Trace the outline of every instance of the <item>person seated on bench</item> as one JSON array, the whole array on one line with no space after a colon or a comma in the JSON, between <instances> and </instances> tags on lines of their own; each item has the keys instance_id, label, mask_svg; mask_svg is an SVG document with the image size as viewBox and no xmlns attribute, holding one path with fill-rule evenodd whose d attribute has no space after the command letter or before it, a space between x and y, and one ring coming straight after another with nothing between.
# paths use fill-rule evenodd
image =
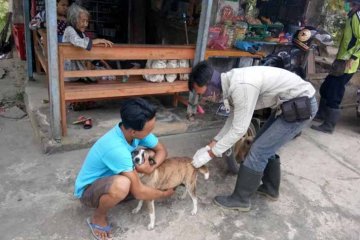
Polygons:
<instances>
[{"instance_id":1,"label":"person seated on bench","mask_svg":"<svg viewBox=\"0 0 360 240\"><path fill-rule=\"evenodd\" d=\"M58 42L61 42L65 29L67 25L67 19L66 19L68 7L69 3L68 0L56 0L57 4L57 26ZM32 30L36 30L42 28L46 28L46 13L44 9L43 11L39 12L30 22L28 27Z\"/></svg>"},{"instance_id":2,"label":"person seated on bench","mask_svg":"<svg viewBox=\"0 0 360 240\"><path fill-rule=\"evenodd\" d=\"M70 43L73 45L90 51L93 45L97 45L104 44L105 47L112 47L113 43L105 39L95 39L91 40L90 38L86 36L85 31L88 26L89 17L90 15L88 11L84 8L80 6L73 2L68 11L68 22L69 26L65 30L62 42L65 43ZM65 61L65 70L83 70L92 69L92 66L89 66L89 64L83 61L78 61L75 60L71 61ZM87 83L98 82L95 78L86 77L83 81ZM64 80L67 81L76 81L80 79L74 78Z\"/></svg>"}]
</instances>

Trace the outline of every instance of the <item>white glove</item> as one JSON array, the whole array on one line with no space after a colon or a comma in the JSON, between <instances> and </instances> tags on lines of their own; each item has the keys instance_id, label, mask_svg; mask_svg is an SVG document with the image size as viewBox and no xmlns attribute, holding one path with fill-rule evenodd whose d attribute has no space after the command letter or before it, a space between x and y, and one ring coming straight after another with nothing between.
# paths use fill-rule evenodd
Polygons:
<instances>
[{"instance_id":1,"label":"white glove","mask_svg":"<svg viewBox=\"0 0 360 240\"><path fill-rule=\"evenodd\" d=\"M213 158L209 155L208 151L212 148L209 147L209 145L198 150L193 157L192 165L196 168L199 168L211 160Z\"/></svg>"},{"instance_id":2,"label":"white glove","mask_svg":"<svg viewBox=\"0 0 360 240\"><path fill-rule=\"evenodd\" d=\"M194 160L196 156L197 157L200 153L208 151L211 149L210 146L206 145L205 147L201 148L198 150L197 151L193 157Z\"/></svg>"}]
</instances>

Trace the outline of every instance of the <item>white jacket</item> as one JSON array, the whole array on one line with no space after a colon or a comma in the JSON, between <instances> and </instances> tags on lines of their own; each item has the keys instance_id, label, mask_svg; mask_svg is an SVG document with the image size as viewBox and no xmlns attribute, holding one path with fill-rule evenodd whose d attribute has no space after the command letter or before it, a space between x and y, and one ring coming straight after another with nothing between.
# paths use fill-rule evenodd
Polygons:
<instances>
[{"instance_id":1,"label":"white jacket","mask_svg":"<svg viewBox=\"0 0 360 240\"><path fill-rule=\"evenodd\" d=\"M254 66L242 68L234 69L226 73L221 74L221 79L224 101L228 100L232 108L229 116L225 124L215 138L217 142L212 150L215 155L219 157L239 140L246 133L251 121L254 111L259 109L268 108L276 109L284 102L294 98L303 96L312 97L315 95L315 89L310 83L305 81L297 75L286 70L278 68L265 66Z\"/></svg>"}]
</instances>

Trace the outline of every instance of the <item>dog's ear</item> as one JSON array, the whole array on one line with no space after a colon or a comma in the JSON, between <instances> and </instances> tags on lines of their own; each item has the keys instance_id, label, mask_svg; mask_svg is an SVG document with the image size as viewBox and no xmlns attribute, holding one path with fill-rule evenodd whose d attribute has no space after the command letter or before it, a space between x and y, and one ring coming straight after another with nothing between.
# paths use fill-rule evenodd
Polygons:
<instances>
[{"instance_id":1,"label":"dog's ear","mask_svg":"<svg viewBox=\"0 0 360 240\"><path fill-rule=\"evenodd\" d=\"M131 153L132 158L133 158L140 152L137 150L135 150L132 152Z\"/></svg>"}]
</instances>

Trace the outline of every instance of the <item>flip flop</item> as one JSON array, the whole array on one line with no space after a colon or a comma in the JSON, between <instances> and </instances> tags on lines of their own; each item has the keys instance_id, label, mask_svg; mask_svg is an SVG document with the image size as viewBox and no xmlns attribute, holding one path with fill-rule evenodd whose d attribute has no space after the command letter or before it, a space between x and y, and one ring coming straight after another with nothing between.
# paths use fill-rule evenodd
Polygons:
<instances>
[{"instance_id":1,"label":"flip flop","mask_svg":"<svg viewBox=\"0 0 360 240\"><path fill-rule=\"evenodd\" d=\"M90 229L93 236L96 240L103 240L100 237L95 234L95 229L107 233L108 236L112 228L110 225L108 225L104 227L100 226L96 224L91 223L91 220L89 216L86 220L87 223ZM108 240L112 239L111 237L107 237Z\"/></svg>"},{"instance_id":2,"label":"flip flop","mask_svg":"<svg viewBox=\"0 0 360 240\"><path fill-rule=\"evenodd\" d=\"M84 123L83 127L85 128L83 129L88 129L92 128L92 121L90 117L89 119L87 119Z\"/></svg>"},{"instance_id":3,"label":"flip flop","mask_svg":"<svg viewBox=\"0 0 360 240\"><path fill-rule=\"evenodd\" d=\"M92 118L88 118L84 116L79 116L76 121L75 121L71 124L73 124L76 125L74 124L84 123L88 120Z\"/></svg>"}]
</instances>

